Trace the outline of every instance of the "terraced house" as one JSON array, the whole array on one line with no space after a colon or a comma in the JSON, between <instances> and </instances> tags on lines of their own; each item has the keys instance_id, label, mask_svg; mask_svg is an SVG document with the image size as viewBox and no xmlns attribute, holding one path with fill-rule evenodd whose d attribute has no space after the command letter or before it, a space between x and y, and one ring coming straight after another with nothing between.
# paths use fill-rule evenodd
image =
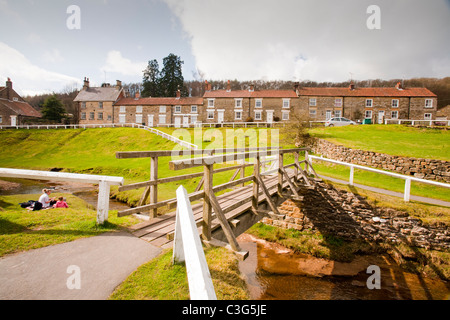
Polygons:
<instances>
[{"instance_id":1,"label":"terraced house","mask_svg":"<svg viewBox=\"0 0 450 320\"><path fill-rule=\"evenodd\" d=\"M88 79L85 79L85 86L74 101L80 102L80 123L136 123L151 126L168 126L185 127L192 126L196 123L283 122L289 121L294 113L309 115L311 121L324 121L332 117L344 117L361 122L370 119L370 123L383 123L385 119L399 119L432 120L436 119L437 105L437 96L425 88L403 88L400 83L391 88L357 88L352 84L348 87L301 87L296 84L292 90L255 90L254 85L245 90L231 90L230 80L225 90L211 90L211 84L205 81L205 92L203 97L181 97L178 90L176 97L170 98L155 97L143 98L138 93L133 97L128 97L119 80L114 88L106 84L99 88L90 88Z\"/></svg>"}]
</instances>

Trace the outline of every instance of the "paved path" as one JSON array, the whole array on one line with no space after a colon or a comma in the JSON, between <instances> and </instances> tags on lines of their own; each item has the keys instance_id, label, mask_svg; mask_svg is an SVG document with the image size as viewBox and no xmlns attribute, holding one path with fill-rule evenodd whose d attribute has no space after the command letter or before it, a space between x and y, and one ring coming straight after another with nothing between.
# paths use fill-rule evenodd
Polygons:
<instances>
[{"instance_id":1,"label":"paved path","mask_svg":"<svg viewBox=\"0 0 450 320\"><path fill-rule=\"evenodd\" d=\"M0 259L0 300L106 300L116 287L120 284L134 271L141 265L156 257L162 250L126 232L116 232L106 233L101 235L11 255ZM67 283L72 284L76 273L72 271L68 273L68 266L75 266L79 267L80 283L80 289L69 289Z\"/></svg>"},{"instance_id":2,"label":"paved path","mask_svg":"<svg viewBox=\"0 0 450 320\"><path fill-rule=\"evenodd\" d=\"M359 184L354 184L354 187L375 192L392 196L398 197L403 199L404 195L403 193L396 192L378 188L368 186ZM434 205L450 207L450 202L429 198L418 196L411 195L410 198L411 200L430 204ZM329 177L321 175L318 175L323 179L342 184L349 184L349 182L342 180Z\"/></svg>"}]
</instances>

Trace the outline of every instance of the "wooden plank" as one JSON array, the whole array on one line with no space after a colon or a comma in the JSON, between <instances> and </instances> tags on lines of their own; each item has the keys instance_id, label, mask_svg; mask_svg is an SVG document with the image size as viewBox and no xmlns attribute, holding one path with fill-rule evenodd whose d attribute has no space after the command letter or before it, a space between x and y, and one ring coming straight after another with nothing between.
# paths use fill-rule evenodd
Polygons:
<instances>
[{"instance_id":1,"label":"wooden plank","mask_svg":"<svg viewBox=\"0 0 450 320\"><path fill-rule=\"evenodd\" d=\"M162 178L159 179L142 182L126 185L118 188L120 192L125 191L137 189L144 187L157 185L159 184L173 182L190 179L198 177L203 176L203 172L198 172L200 173L197 173L182 175L172 177Z\"/></svg>"},{"instance_id":2,"label":"wooden plank","mask_svg":"<svg viewBox=\"0 0 450 320\"><path fill-rule=\"evenodd\" d=\"M269 150L278 149L278 147L269 147L267 148L235 148L213 149L191 150L176 150L168 151L170 150L156 151L128 151L126 152L122 151L116 152L116 158L119 159L145 158L157 157L176 156L176 157L181 156L206 155L204 154L210 155L221 152L224 153L246 152L253 151Z\"/></svg>"},{"instance_id":3,"label":"wooden plank","mask_svg":"<svg viewBox=\"0 0 450 320\"><path fill-rule=\"evenodd\" d=\"M204 191L205 197L203 203L203 212L202 235L202 239L207 240L211 240L211 216L212 212L211 195L214 196L213 189L212 191L213 183L213 165L204 165Z\"/></svg>"},{"instance_id":4,"label":"wooden plank","mask_svg":"<svg viewBox=\"0 0 450 320\"><path fill-rule=\"evenodd\" d=\"M286 178L286 180L288 184L291 189L291 190L294 194L294 195L298 200L300 197L300 195L298 193L289 176L283 167L280 167L280 169L283 174Z\"/></svg>"}]
</instances>

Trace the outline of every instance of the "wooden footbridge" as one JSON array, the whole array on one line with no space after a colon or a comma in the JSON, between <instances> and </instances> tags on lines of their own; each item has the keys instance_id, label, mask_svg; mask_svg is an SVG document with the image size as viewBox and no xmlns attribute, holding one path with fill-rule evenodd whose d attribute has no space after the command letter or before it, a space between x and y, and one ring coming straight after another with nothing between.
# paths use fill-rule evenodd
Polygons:
<instances>
[{"instance_id":1,"label":"wooden footbridge","mask_svg":"<svg viewBox=\"0 0 450 320\"><path fill-rule=\"evenodd\" d=\"M283 193L290 192L293 199L302 200L298 190L302 187L313 188L315 184L315 180L308 177L307 173L314 170L308 161L308 149L304 148L287 149L269 148L248 148L242 149L167 151L119 152L115 156L120 159L141 158L151 158L150 181L121 186L119 192L146 187L137 207L118 212L119 217L138 213L150 215L149 221L132 226L133 234L157 246L167 248L173 245L176 215L176 211L170 212L177 207L177 198L162 201L158 201L158 185L166 183L202 177L196 191L188 195L192 205L194 216L202 241L208 245L218 245L227 246L234 251L241 252L240 247L235 238L265 216L279 213L277 207L277 201L283 197ZM173 170L180 170L203 166L203 172L194 173L164 178L158 178L158 162L159 157L173 157L168 166ZM234 174L229 182L214 186L213 180L215 174L235 169ZM264 164L275 159L279 164L277 168L264 172ZM286 154L294 154L294 163L284 165ZM253 166L253 175L245 177L245 167ZM169 208L169 214L158 215L157 210L164 207ZM213 169L215 164L225 165L231 162L238 165L227 166L217 169ZM300 153L305 153L305 160L299 161ZM217 196L215 194L224 191L229 191ZM240 179L236 179L240 172ZM272 160L267 160L270 156Z\"/></svg>"}]
</instances>

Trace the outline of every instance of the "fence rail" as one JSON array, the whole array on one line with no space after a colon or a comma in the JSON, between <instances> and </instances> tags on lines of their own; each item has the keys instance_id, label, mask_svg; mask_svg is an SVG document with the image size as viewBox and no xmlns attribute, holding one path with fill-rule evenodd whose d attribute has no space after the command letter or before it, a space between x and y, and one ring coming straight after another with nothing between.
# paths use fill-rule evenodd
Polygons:
<instances>
[{"instance_id":1,"label":"fence rail","mask_svg":"<svg viewBox=\"0 0 450 320\"><path fill-rule=\"evenodd\" d=\"M390 172L372 168L340 161L316 156L308 155L309 161L311 164L313 159L328 162L345 166L350 167L349 185L354 186L354 168L358 169L385 175L405 180L404 195L404 201L409 203L410 199L411 183L413 181L446 188L450 188L450 184L434 181L417 178Z\"/></svg>"},{"instance_id":2,"label":"fence rail","mask_svg":"<svg viewBox=\"0 0 450 320\"><path fill-rule=\"evenodd\" d=\"M414 126L423 124L431 126L450 126L450 120L418 120L398 119L385 119L383 124L410 124Z\"/></svg>"},{"instance_id":3,"label":"fence rail","mask_svg":"<svg viewBox=\"0 0 450 320\"><path fill-rule=\"evenodd\" d=\"M18 169L0 168L0 177L17 178L36 180L64 181L67 182L75 182L99 184L98 202L97 209L97 224L103 224L108 219L110 188L111 185L123 185L124 181L124 177L105 176L81 174L72 173L54 172Z\"/></svg>"}]
</instances>

